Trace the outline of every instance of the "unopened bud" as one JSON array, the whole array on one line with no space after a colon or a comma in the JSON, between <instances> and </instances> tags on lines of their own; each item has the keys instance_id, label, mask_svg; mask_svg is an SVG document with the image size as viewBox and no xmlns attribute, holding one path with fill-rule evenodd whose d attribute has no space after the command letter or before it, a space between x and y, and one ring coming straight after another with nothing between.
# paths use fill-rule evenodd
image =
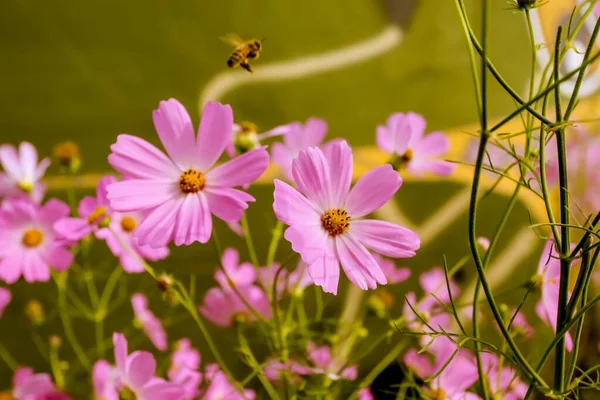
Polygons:
<instances>
[{"instance_id":1,"label":"unopened bud","mask_svg":"<svg viewBox=\"0 0 600 400\"><path fill-rule=\"evenodd\" d=\"M76 173L79 169L81 165L80 152L79 146L75 143L71 141L65 141L59 143L54 147L53 152L54 157L59 165L67 169L72 174Z\"/></svg>"},{"instance_id":2,"label":"unopened bud","mask_svg":"<svg viewBox=\"0 0 600 400\"><path fill-rule=\"evenodd\" d=\"M173 281L171 277L165 274L161 275L159 275L156 280L156 283L159 290L163 292L166 292L170 290L173 284Z\"/></svg>"},{"instance_id":3,"label":"unopened bud","mask_svg":"<svg viewBox=\"0 0 600 400\"><path fill-rule=\"evenodd\" d=\"M490 245L490 241L488 238L484 237L478 237L477 239L477 243L480 247L482 250L486 251L489 249Z\"/></svg>"},{"instance_id":4,"label":"unopened bud","mask_svg":"<svg viewBox=\"0 0 600 400\"><path fill-rule=\"evenodd\" d=\"M516 0L516 4L518 8L522 10L531 9L539 6L545 1L541 0Z\"/></svg>"},{"instance_id":5,"label":"unopened bud","mask_svg":"<svg viewBox=\"0 0 600 400\"><path fill-rule=\"evenodd\" d=\"M251 122L243 121L238 124L240 130L235 134L234 141L234 145L236 154L243 154L254 149L260 145L259 141L257 136L258 130L257 126Z\"/></svg>"},{"instance_id":6,"label":"unopened bud","mask_svg":"<svg viewBox=\"0 0 600 400\"><path fill-rule=\"evenodd\" d=\"M503 303L499 305L499 309L502 315L504 321L508 321L511 317L511 311L508 305Z\"/></svg>"},{"instance_id":7,"label":"unopened bud","mask_svg":"<svg viewBox=\"0 0 600 400\"><path fill-rule=\"evenodd\" d=\"M40 326L44 323L45 317L43 308L41 303L37 300L34 299L27 302L25 306L25 315L32 325L36 326Z\"/></svg>"},{"instance_id":8,"label":"unopened bud","mask_svg":"<svg viewBox=\"0 0 600 400\"><path fill-rule=\"evenodd\" d=\"M56 335L53 335L49 337L49 343L50 347L56 349L60 348L62 341L60 337Z\"/></svg>"}]
</instances>

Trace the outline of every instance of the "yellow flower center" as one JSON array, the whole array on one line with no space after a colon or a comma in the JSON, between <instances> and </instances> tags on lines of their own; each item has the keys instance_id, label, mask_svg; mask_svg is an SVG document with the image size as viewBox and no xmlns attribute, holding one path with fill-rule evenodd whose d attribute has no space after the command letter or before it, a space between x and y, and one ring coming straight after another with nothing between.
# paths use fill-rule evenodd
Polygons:
<instances>
[{"instance_id":1,"label":"yellow flower center","mask_svg":"<svg viewBox=\"0 0 600 400\"><path fill-rule=\"evenodd\" d=\"M136 228L137 224L136 220L132 217L128 216L124 216L121 220L121 227L125 232L129 233L133 232Z\"/></svg>"},{"instance_id":2,"label":"yellow flower center","mask_svg":"<svg viewBox=\"0 0 600 400\"><path fill-rule=\"evenodd\" d=\"M413 158L413 150L409 148L408 147L406 151L401 157L400 155L400 160L402 164L406 164L410 162Z\"/></svg>"},{"instance_id":3,"label":"yellow flower center","mask_svg":"<svg viewBox=\"0 0 600 400\"><path fill-rule=\"evenodd\" d=\"M183 193L196 193L204 188L205 182L205 177L203 173L199 171L192 169L188 169L182 173L180 177L179 184L180 188Z\"/></svg>"},{"instance_id":4,"label":"yellow flower center","mask_svg":"<svg viewBox=\"0 0 600 400\"><path fill-rule=\"evenodd\" d=\"M32 229L25 231L22 238L22 242L25 246L30 248L39 246L42 242L43 240L43 236L42 232L36 229Z\"/></svg>"},{"instance_id":5,"label":"yellow flower center","mask_svg":"<svg viewBox=\"0 0 600 400\"><path fill-rule=\"evenodd\" d=\"M447 398L447 396L443 389L438 389L434 391L433 390L431 399L434 400L446 400Z\"/></svg>"},{"instance_id":6,"label":"yellow flower center","mask_svg":"<svg viewBox=\"0 0 600 400\"><path fill-rule=\"evenodd\" d=\"M322 227L327 231L330 236L334 237L341 234L345 233L349 229L350 223L350 217L346 210L335 208L333 208L323 214L321 218Z\"/></svg>"},{"instance_id":7,"label":"yellow flower center","mask_svg":"<svg viewBox=\"0 0 600 400\"><path fill-rule=\"evenodd\" d=\"M106 212L105 208L101 206L97 206L92 213L88 216L87 221L89 225L93 224L99 219L105 216Z\"/></svg>"},{"instance_id":8,"label":"yellow flower center","mask_svg":"<svg viewBox=\"0 0 600 400\"><path fill-rule=\"evenodd\" d=\"M71 141L66 141L57 144L53 149L54 156L60 164L67 167L71 165L73 161L79 158L79 146L75 143Z\"/></svg>"},{"instance_id":9,"label":"yellow flower center","mask_svg":"<svg viewBox=\"0 0 600 400\"><path fill-rule=\"evenodd\" d=\"M133 400L137 399L137 395L127 387L124 387L119 393L119 398L123 400Z\"/></svg>"}]
</instances>

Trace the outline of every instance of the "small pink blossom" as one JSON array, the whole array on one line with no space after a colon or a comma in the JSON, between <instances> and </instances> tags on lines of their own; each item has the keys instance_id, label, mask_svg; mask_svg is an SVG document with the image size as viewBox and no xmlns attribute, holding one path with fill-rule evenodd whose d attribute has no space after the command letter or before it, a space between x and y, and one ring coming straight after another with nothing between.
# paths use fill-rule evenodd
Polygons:
<instances>
[{"instance_id":1,"label":"small pink blossom","mask_svg":"<svg viewBox=\"0 0 600 400\"><path fill-rule=\"evenodd\" d=\"M289 271L285 269L280 272L277 278L277 295L279 299L286 292L291 295L299 295L303 293L304 289L313 283L307 272L306 264L300 259L295 270ZM272 291L275 277L280 267L280 263L273 263L272 267L260 267L259 272L259 276L262 287L268 291Z\"/></svg>"},{"instance_id":2,"label":"small pink blossom","mask_svg":"<svg viewBox=\"0 0 600 400\"><path fill-rule=\"evenodd\" d=\"M192 122L185 108L176 99L161 102L158 109L153 112L153 121L160 139L167 152L168 156L147 141L130 135L119 135L116 143L112 145L108 160L112 167L130 179L112 184L108 188L108 198L113 209L119 212L145 211L147 215L133 234L140 244L156 247L165 245L172 241L177 245L189 245L194 242L206 243L210 239L212 231L212 215L227 222L239 221L249 202L254 201L252 196L233 187L247 185L257 179L267 168L269 157L264 148L255 149L215 167L231 137L233 120L231 108L214 102L208 102L204 109L197 137L194 133Z\"/></svg>"},{"instance_id":3,"label":"small pink blossom","mask_svg":"<svg viewBox=\"0 0 600 400\"><path fill-rule=\"evenodd\" d=\"M448 287L444 270L440 267L434 267L420 275L419 280L420 285L425 295L423 302L423 307L429 309L441 306L440 305L439 301L450 304L450 294L448 291ZM455 298L460 294L460 289L453 279L450 278L449 283L452 296Z\"/></svg>"},{"instance_id":4,"label":"small pink blossom","mask_svg":"<svg viewBox=\"0 0 600 400\"><path fill-rule=\"evenodd\" d=\"M231 289L227 277L228 276L236 288L253 285L252 284L257 280L256 271L253 265L249 262L239 263L239 255L238 251L232 248L228 248L223 251L221 262L223 268L227 274L220 270L215 271L215 279L220 284L223 289Z\"/></svg>"},{"instance_id":5,"label":"small pink blossom","mask_svg":"<svg viewBox=\"0 0 600 400\"><path fill-rule=\"evenodd\" d=\"M131 301L135 316L136 321L141 325L141 328L158 350L163 351L167 350L167 336L161 322L152 312L148 307L148 301L147 297L140 293L137 293L132 296Z\"/></svg>"},{"instance_id":6,"label":"small pink blossom","mask_svg":"<svg viewBox=\"0 0 600 400\"><path fill-rule=\"evenodd\" d=\"M12 394L15 400L71 400L71 398L57 389L52 380L49 374L41 373L35 374L32 368L22 368L17 369L13 376L13 384L14 388Z\"/></svg>"},{"instance_id":7,"label":"small pink blossom","mask_svg":"<svg viewBox=\"0 0 600 400\"><path fill-rule=\"evenodd\" d=\"M488 378L489 388L491 393L494 398L501 398L505 400L522 400L524 398L529 386L519 379L515 370L509 367L505 366L499 371L500 366L498 358L495 354L485 352L481 354L481 359L485 373Z\"/></svg>"},{"instance_id":8,"label":"small pink blossom","mask_svg":"<svg viewBox=\"0 0 600 400\"><path fill-rule=\"evenodd\" d=\"M50 268L60 271L67 270L73 261L73 255L65 245L64 241L59 239L53 229L53 223L69 214L69 207L61 201L55 199L51 199L41 206L30 200L18 199L17 200L5 200L0 208L0 279L9 284L15 283L22 275L27 282L46 281L50 280Z\"/></svg>"},{"instance_id":9,"label":"small pink blossom","mask_svg":"<svg viewBox=\"0 0 600 400\"><path fill-rule=\"evenodd\" d=\"M244 388L240 394L237 389L227 378L227 376L214 365L209 365L206 369L206 379L209 383L201 398L205 400L220 400L224 399L231 400L254 400L256 397L256 393L252 390Z\"/></svg>"},{"instance_id":10,"label":"small pink blossom","mask_svg":"<svg viewBox=\"0 0 600 400\"><path fill-rule=\"evenodd\" d=\"M229 327L238 317L242 316L247 320L253 321L257 318L246 305L240 297L240 295L244 298L247 303L251 305L256 312L268 319L272 317L271 308L268 298L261 288L255 285L251 285L238 288L239 295L234 290L217 287L210 288L203 299L203 303L199 308L200 313L206 318L215 324L222 327Z\"/></svg>"},{"instance_id":11,"label":"small pink blossom","mask_svg":"<svg viewBox=\"0 0 600 400\"><path fill-rule=\"evenodd\" d=\"M454 164L441 160L441 156L449 151L450 145L448 138L442 132L434 132L425 136L425 130L426 122L422 116L413 112L392 114L388 119L386 125L377 127L377 144L380 149L398 158L394 163L398 162L400 168L405 168L416 176L422 176L426 171L443 176L449 176L454 171Z\"/></svg>"},{"instance_id":12,"label":"small pink blossom","mask_svg":"<svg viewBox=\"0 0 600 400\"><path fill-rule=\"evenodd\" d=\"M373 254L373 256L378 263L381 269L387 280L388 284L395 284L400 283L408 279L411 274L411 270L408 268L397 268L395 263L391 260L382 257L378 254Z\"/></svg>"},{"instance_id":13,"label":"small pink blossom","mask_svg":"<svg viewBox=\"0 0 600 400\"><path fill-rule=\"evenodd\" d=\"M167 382L155 376L156 368L156 361L151 353L143 351L135 351L129 355L127 341L123 335L115 332L113 336L114 352L116 364L117 377L116 387L119 392L126 390L133 394L137 400L182 400L185 392L181 386L173 383Z\"/></svg>"},{"instance_id":14,"label":"small pink blossom","mask_svg":"<svg viewBox=\"0 0 600 400\"><path fill-rule=\"evenodd\" d=\"M175 346L175 350L171 356L171 365L168 371L168 376L171 382L181 385L185 389L184 400L190 400L198 398L199 392L199 386L202 380L202 375L198 370L200 366L200 353L194 348L193 348L189 339L185 338L179 340Z\"/></svg>"},{"instance_id":15,"label":"small pink blossom","mask_svg":"<svg viewBox=\"0 0 600 400\"><path fill-rule=\"evenodd\" d=\"M595 5L593 10L594 14L598 17L600 17L600 1L597 1Z\"/></svg>"},{"instance_id":16,"label":"small pink blossom","mask_svg":"<svg viewBox=\"0 0 600 400\"><path fill-rule=\"evenodd\" d=\"M548 241L542 253L538 266L538 275L541 281L541 297L536 306L536 312L542 321L556 332L558 303L560 279L560 260L553 248L553 241ZM571 352L573 345L571 336L568 332L565 336L565 342L567 350Z\"/></svg>"},{"instance_id":17,"label":"small pink blossom","mask_svg":"<svg viewBox=\"0 0 600 400\"><path fill-rule=\"evenodd\" d=\"M109 364L106 360L99 360L94 365L92 371L92 377L94 393L96 399L107 400L119 400L119 395L115 387L115 383L117 379L115 368Z\"/></svg>"},{"instance_id":18,"label":"small pink blossom","mask_svg":"<svg viewBox=\"0 0 600 400\"><path fill-rule=\"evenodd\" d=\"M170 254L167 246L152 247L148 245L141 245L133 235L138 226L143 219L143 214L139 212L121 213L113 211L107 198L107 187L118 181L112 176L105 176L98 182L96 198L90 197L84 197L80 202L78 209L79 217L72 217L62 218L54 224L55 230L63 237L69 240L77 241L93 232L98 239L104 240L111 251L118 258L124 270L129 273L140 273L145 271L143 260L157 261L165 258Z\"/></svg>"},{"instance_id":19,"label":"small pink blossom","mask_svg":"<svg viewBox=\"0 0 600 400\"><path fill-rule=\"evenodd\" d=\"M5 172L0 174L0 198L4 197L7 198L15 196L19 197L23 194L29 195L31 199L38 203L40 202L45 191L45 187L40 181L49 165L51 160L45 158L38 162L38 156L37 151L31 143L27 142L21 142L18 149L10 145L0 145L0 164Z\"/></svg>"},{"instance_id":20,"label":"small pink blossom","mask_svg":"<svg viewBox=\"0 0 600 400\"><path fill-rule=\"evenodd\" d=\"M271 147L271 155L273 162L279 166L283 171L288 180L293 181L292 166L292 160L296 158L300 152L311 147L316 147L320 146L327 132L327 123L323 120L319 118L310 118L303 124L296 122L288 125L289 131L284 134L283 139L283 143L274 143Z\"/></svg>"},{"instance_id":21,"label":"small pink blossom","mask_svg":"<svg viewBox=\"0 0 600 400\"><path fill-rule=\"evenodd\" d=\"M349 380L356 380L358 373L358 369L356 365L349 366L341 370L339 366L336 365L334 360L333 360L331 347L326 345L318 346L313 342L309 342L307 346L308 359L313 365L312 369L313 373L326 375L329 379L336 380L340 379Z\"/></svg>"},{"instance_id":22,"label":"small pink blossom","mask_svg":"<svg viewBox=\"0 0 600 400\"><path fill-rule=\"evenodd\" d=\"M375 400L375 398L370 388L364 388L360 390L358 394L358 400Z\"/></svg>"},{"instance_id":23,"label":"small pink blossom","mask_svg":"<svg viewBox=\"0 0 600 400\"><path fill-rule=\"evenodd\" d=\"M5 309L8 305L10 302L12 298L12 294L11 293L8 289L1 287L0 288L0 318L1 318L3 314Z\"/></svg>"},{"instance_id":24,"label":"small pink blossom","mask_svg":"<svg viewBox=\"0 0 600 400\"><path fill-rule=\"evenodd\" d=\"M278 360L272 359L266 362L263 372L268 379L275 382L281 380L283 372L287 371L290 375L292 383L297 384L300 382L300 376L312 374L312 369L302 364L295 360L290 360L285 363Z\"/></svg>"},{"instance_id":25,"label":"small pink blossom","mask_svg":"<svg viewBox=\"0 0 600 400\"><path fill-rule=\"evenodd\" d=\"M515 316L514 314L516 310L512 310L510 313L511 318L513 319L511 327L511 332L516 333L522 334L526 339L531 339L534 333L534 329L527 320L524 314L519 311ZM500 332L499 327L498 330Z\"/></svg>"},{"instance_id":26,"label":"small pink blossom","mask_svg":"<svg viewBox=\"0 0 600 400\"><path fill-rule=\"evenodd\" d=\"M275 179L274 210L277 218L289 226L286 230L284 236L308 266L308 272L315 284L322 287L325 292L337 293L340 263L350 281L363 290L376 288L378 284L386 284L387 280L378 263L369 250L394 258L405 258L414 256L421 243L417 234L405 228L388 222L361 218L381 207L394 195L401 185L402 180L390 165L385 165L366 173L350 191L353 165L352 151L345 141L337 141L323 149L311 148L301 152L293 162L293 177L298 190L279 180Z\"/></svg>"}]
</instances>

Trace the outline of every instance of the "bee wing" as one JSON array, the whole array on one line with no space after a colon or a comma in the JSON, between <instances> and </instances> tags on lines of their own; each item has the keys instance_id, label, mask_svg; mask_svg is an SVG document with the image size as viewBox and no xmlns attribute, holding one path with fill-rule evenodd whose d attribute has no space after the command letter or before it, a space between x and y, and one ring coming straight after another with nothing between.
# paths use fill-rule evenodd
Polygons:
<instances>
[{"instance_id":1,"label":"bee wing","mask_svg":"<svg viewBox=\"0 0 600 400\"><path fill-rule=\"evenodd\" d=\"M220 37L221 40L226 43L234 47L241 45L244 41L236 34L231 33L224 36Z\"/></svg>"}]
</instances>

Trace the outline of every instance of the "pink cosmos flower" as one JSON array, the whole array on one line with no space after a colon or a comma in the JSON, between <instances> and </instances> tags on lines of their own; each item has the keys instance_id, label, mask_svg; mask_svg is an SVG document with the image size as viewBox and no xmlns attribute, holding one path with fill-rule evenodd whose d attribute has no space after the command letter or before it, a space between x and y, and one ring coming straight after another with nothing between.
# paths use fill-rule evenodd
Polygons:
<instances>
[{"instance_id":1,"label":"pink cosmos flower","mask_svg":"<svg viewBox=\"0 0 600 400\"><path fill-rule=\"evenodd\" d=\"M438 299L444 303L450 303L450 294L446 282L446 276L444 270L440 267L434 267L427 271L422 273L419 278L419 282L422 289L426 296L423 301L423 307L429 309L440 306ZM449 279L451 293L454 299L460 294L460 289L453 279Z\"/></svg>"},{"instance_id":2,"label":"pink cosmos flower","mask_svg":"<svg viewBox=\"0 0 600 400\"><path fill-rule=\"evenodd\" d=\"M417 234L406 228L384 221L361 219L384 205L401 186L402 180L390 165L385 165L366 173L350 191L353 163L352 151L344 140L330 144L324 151L318 148L310 148L302 152L293 162L293 174L298 190L279 180L275 179L274 210L277 218L289 226L284 236L308 266L308 272L315 284L322 287L325 292L337 293L340 263L345 273L352 283L363 290L376 288L377 284L386 284L386 278L378 263L369 250L394 258L414 256L421 243Z\"/></svg>"},{"instance_id":3,"label":"pink cosmos flower","mask_svg":"<svg viewBox=\"0 0 600 400\"><path fill-rule=\"evenodd\" d=\"M534 332L534 328L530 324L523 313L519 311L513 318L513 316L516 310L514 308L509 314L513 319L510 331L514 334L515 333L522 335L527 339L532 339ZM496 324L497 331L500 333L500 329Z\"/></svg>"},{"instance_id":4,"label":"pink cosmos flower","mask_svg":"<svg viewBox=\"0 0 600 400\"><path fill-rule=\"evenodd\" d=\"M49 374L41 373L35 375L32 368L17 368L13 376L13 384L14 388L12 394L15 400L71 400L71 398L57 389L52 380Z\"/></svg>"},{"instance_id":5,"label":"pink cosmos flower","mask_svg":"<svg viewBox=\"0 0 600 400\"><path fill-rule=\"evenodd\" d=\"M373 256L378 263L381 269L387 280L387 284L395 284L400 283L408 279L411 274L411 270L408 268L397 268L394 262L388 259L382 257L378 254L373 254Z\"/></svg>"},{"instance_id":6,"label":"pink cosmos flower","mask_svg":"<svg viewBox=\"0 0 600 400\"><path fill-rule=\"evenodd\" d=\"M505 366L500 371L498 358L495 354L487 353L481 353L481 359L483 366L483 368L488 378L490 393L494 398L500 398L506 400L522 400L524 398L529 386L519 379L515 370Z\"/></svg>"},{"instance_id":7,"label":"pink cosmos flower","mask_svg":"<svg viewBox=\"0 0 600 400\"><path fill-rule=\"evenodd\" d=\"M97 238L104 240L111 251L118 258L124 270L129 273L140 273L145 271L142 260L158 261L165 258L170 254L167 246L153 247L146 245L141 245L133 235L137 227L144 218L141 212L121 213L113 211L107 198L107 187L118 181L112 176L105 176L98 182L96 198L90 197L84 197L80 202L78 209L79 217L70 217L61 219L54 224L54 228L61 236L73 241L77 241L93 232Z\"/></svg>"},{"instance_id":8,"label":"pink cosmos flower","mask_svg":"<svg viewBox=\"0 0 600 400\"><path fill-rule=\"evenodd\" d=\"M253 265L249 262L239 263L239 254L237 250L232 248L228 248L223 251L221 261L223 268L227 273L232 282L237 288L252 285L256 280L256 271ZM224 272L218 269L215 273L215 279L220 284L223 289L229 289L231 288Z\"/></svg>"},{"instance_id":9,"label":"pink cosmos flower","mask_svg":"<svg viewBox=\"0 0 600 400\"><path fill-rule=\"evenodd\" d=\"M113 209L119 212L144 211L148 213L132 235L143 245L163 246L172 241L177 245L188 245L196 241L206 243L211 237L213 215L227 222L239 221L249 202L255 198L233 187L246 185L257 179L267 169L269 156L265 149L261 148L250 151L225 163L215 167L231 136L233 121L231 108L214 102L208 102L204 109L197 137L195 137L192 122L185 108L176 99L161 102L153 114L154 124L160 139L169 156L165 156L162 152L145 140L129 135L119 135L116 143L112 145L108 161L115 169L130 179L112 184L108 188L108 198Z\"/></svg>"},{"instance_id":10,"label":"pink cosmos flower","mask_svg":"<svg viewBox=\"0 0 600 400\"><path fill-rule=\"evenodd\" d=\"M115 332L113 336L114 352L116 364L117 377L116 387L119 392L125 391L130 393L138 400L179 400L183 399L184 393L183 388L179 385L167 382L162 379L155 377L156 367L156 361L151 353L143 351L135 351L129 355L127 341L123 335Z\"/></svg>"},{"instance_id":11,"label":"pink cosmos flower","mask_svg":"<svg viewBox=\"0 0 600 400\"><path fill-rule=\"evenodd\" d=\"M7 197L18 196L24 193L29 194L32 200L39 203L44 193L45 189L43 185L40 181L49 165L51 161L47 158L42 159L38 165L38 156L37 151L31 143L25 142L21 142L17 151L16 147L9 145L0 145L0 164L5 172L0 174L0 197Z\"/></svg>"},{"instance_id":12,"label":"pink cosmos flower","mask_svg":"<svg viewBox=\"0 0 600 400\"><path fill-rule=\"evenodd\" d=\"M203 300L203 304L199 308L200 313L206 318L215 324L222 327L229 327L239 317L252 321L256 320L256 316L251 311L237 293L230 289L225 289L218 287L213 287L208 290ZM258 313L268 319L272 317L271 308L268 298L261 288L255 285L238 287L238 292L253 309Z\"/></svg>"},{"instance_id":13,"label":"pink cosmos flower","mask_svg":"<svg viewBox=\"0 0 600 400\"><path fill-rule=\"evenodd\" d=\"M199 394L199 386L202 380L202 374L198 371L200 364L200 353L194 348L193 348L189 339L185 338L179 340L175 346L175 350L171 356L171 365L168 371L168 376L171 382L181 385L184 389L184 399L189 400L198 398Z\"/></svg>"},{"instance_id":14,"label":"pink cosmos flower","mask_svg":"<svg viewBox=\"0 0 600 400\"><path fill-rule=\"evenodd\" d=\"M332 355L332 351L330 347L326 345L318 346L312 341L307 344L308 359L313 365L312 369L313 373L326 375L329 379L336 380L342 379L347 380L356 380L358 373L357 365L348 366L340 371L340 366L335 365Z\"/></svg>"},{"instance_id":15,"label":"pink cosmos flower","mask_svg":"<svg viewBox=\"0 0 600 400\"><path fill-rule=\"evenodd\" d=\"M8 289L0 287L0 317L2 317L4 311L8 304L10 303L12 296L11 292Z\"/></svg>"},{"instance_id":16,"label":"pink cosmos flower","mask_svg":"<svg viewBox=\"0 0 600 400\"><path fill-rule=\"evenodd\" d=\"M364 388L360 390L358 396L358 400L375 400L375 398L370 388Z\"/></svg>"},{"instance_id":17,"label":"pink cosmos flower","mask_svg":"<svg viewBox=\"0 0 600 400\"><path fill-rule=\"evenodd\" d=\"M30 200L17 199L4 201L0 210L0 279L10 284L15 283L22 275L27 282L46 281L50 280L50 268L60 271L66 270L73 261L73 255L66 247L64 242L58 238L53 229L53 223L69 214L69 207L61 201L52 199L41 206Z\"/></svg>"},{"instance_id":18,"label":"pink cosmos flower","mask_svg":"<svg viewBox=\"0 0 600 400\"><path fill-rule=\"evenodd\" d=\"M158 350L163 351L167 350L167 336L161 322L152 312L148 307L148 301L147 297L140 293L137 293L132 296L131 301L136 321L141 325L142 329Z\"/></svg>"},{"instance_id":19,"label":"pink cosmos flower","mask_svg":"<svg viewBox=\"0 0 600 400\"><path fill-rule=\"evenodd\" d=\"M301 295L306 287L310 286L313 282L308 274L306 265L301 259L297 265L296 269L292 271L285 270L285 269L280 272L277 280L277 292L278 298L282 296L286 293L290 295ZM280 267L280 263L273 263L272 267L259 267L259 277L262 287L267 291L272 291L275 277Z\"/></svg>"},{"instance_id":20,"label":"pink cosmos flower","mask_svg":"<svg viewBox=\"0 0 600 400\"><path fill-rule=\"evenodd\" d=\"M316 147L320 146L327 132L327 122L319 118L310 118L303 124L297 122L289 124L289 131L283 137L283 143L274 143L271 147L271 155L273 162L279 166L283 171L288 180L293 181L292 166L292 160L296 158L300 152L311 147Z\"/></svg>"},{"instance_id":21,"label":"pink cosmos flower","mask_svg":"<svg viewBox=\"0 0 600 400\"><path fill-rule=\"evenodd\" d=\"M441 160L440 157L450 149L450 142L442 132L434 132L424 136L426 123L422 115L411 112L405 114L400 113L393 114L388 118L386 126L377 126L377 146L382 150L398 158L393 163L401 168L405 168L416 176L421 176L426 172L431 172L438 175L447 176L453 172L454 164Z\"/></svg>"},{"instance_id":22,"label":"pink cosmos flower","mask_svg":"<svg viewBox=\"0 0 600 400\"><path fill-rule=\"evenodd\" d=\"M536 306L536 312L542 321L556 332L558 303L560 279L560 261L556 253L553 248L553 241L548 241L542 253L538 266L538 272L541 282L541 297ZM565 336L565 344L568 351L571 351L573 346L571 335L568 332Z\"/></svg>"},{"instance_id":23,"label":"pink cosmos flower","mask_svg":"<svg viewBox=\"0 0 600 400\"><path fill-rule=\"evenodd\" d=\"M277 382L282 380L282 374L286 371L289 373L292 383L296 384L300 384L300 376L312 374L312 369L302 364L295 360L290 360L286 363L276 359L272 359L266 362L263 372L266 377L273 382Z\"/></svg>"},{"instance_id":24,"label":"pink cosmos flower","mask_svg":"<svg viewBox=\"0 0 600 400\"><path fill-rule=\"evenodd\" d=\"M94 393L96 399L109 400L119 400L119 395L115 387L115 383L117 379L115 368L109 364L106 360L98 360L94 365L92 371L92 377Z\"/></svg>"},{"instance_id":25,"label":"pink cosmos flower","mask_svg":"<svg viewBox=\"0 0 600 400\"><path fill-rule=\"evenodd\" d=\"M238 392L236 388L227 378L227 376L214 365L209 365L206 369L206 379L209 383L209 384L201 398L205 400L219 400L223 399L232 400L253 400L256 398L256 394L253 390L247 389L243 389L243 394Z\"/></svg>"}]
</instances>

